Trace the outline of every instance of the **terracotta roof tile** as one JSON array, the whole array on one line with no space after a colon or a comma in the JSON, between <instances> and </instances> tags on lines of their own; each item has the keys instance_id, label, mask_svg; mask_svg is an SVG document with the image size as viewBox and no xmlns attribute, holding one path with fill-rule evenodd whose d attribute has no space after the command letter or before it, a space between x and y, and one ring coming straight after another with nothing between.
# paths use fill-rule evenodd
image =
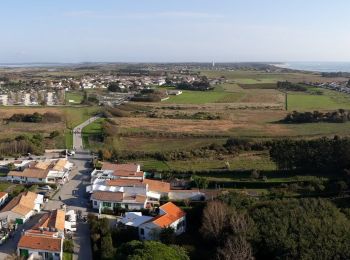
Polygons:
<instances>
[{"instance_id":1,"label":"terracotta roof tile","mask_svg":"<svg viewBox=\"0 0 350 260\"><path fill-rule=\"evenodd\" d=\"M65 225L65 211L57 209L57 210L52 211L43 215L37 224L38 225L35 225L34 229L45 228L53 228L59 231L64 231Z\"/></svg>"},{"instance_id":2,"label":"terracotta roof tile","mask_svg":"<svg viewBox=\"0 0 350 260\"><path fill-rule=\"evenodd\" d=\"M170 183L156 180L144 179L143 182L149 185L149 190L152 191L158 192L162 192L166 193L170 191Z\"/></svg>"},{"instance_id":3,"label":"terracotta roof tile","mask_svg":"<svg viewBox=\"0 0 350 260\"><path fill-rule=\"evenodd\" d=\"M135 164L119 164L109 163L105 162L104 164L103 162L102 170L122 171L133 172L137 172L139 165Z\"/></svg>"},{"instance_id":4,"label":"terracotta roof tile","mask_svg":"<svg viewBox=\"0 0 350 260\"><path fill-rule=\"evenodd\" d=\"M55 164L53 168L53 170L58 171L63 171L65 168L66 163L67 165L67 159L59 159Z\"/></svg>"},{"instance_id":5,"label":"terracotta roof tile","mask_svg":"<svg viewBox=\"0 0 350 260\"><path fill-rule=\"evenodd\" d=\"M32 210L33 210L35 205L35 201L37 197L37 194L32 192L27 191L20 194L16 197L11 200L0 212L4 212L11 211L18 214L25 216L26 215Z\"/></svg>"},{"instance_id":6,"label":"terracotta roof tile","mask_svg":"<svg viewBox=\"0 0 350 260\"><path fill-rule=\"evenodd\" d=\"M10 171L8 174L8 176L24 177L31 178L41 178L43 179L47 177L48 173L49 170L47 169L43 170L45 169L29 168L27 168L23 170L25 171Z\"/></svg>"},{"instance_id":7,"label":"terracotta roof tile","mask_svg":"<svg viewBox=\"0 0 350 260\"><path fill-rule=\"evenodd\" d=\"M101 201L108 201L115 202L113 201L119 202L123 200L123 193L121 192L116 192L100 191L96 191L92 194L91 199L93 199Z\"/></svg>"},{"instance_id":8,"label":"terracotta roof tile","mask_svg":"<svg viewBox=\"0 0 350 260\"><path fill-rule=\"evenodd\" d=\"M57 252L61 252L62 244L62 239L60 238L55 238L43 236L29 235L23 235L20 239L18 246L20 248L37 249L45 251Z\"/></svg>"},{"instance_id":9,"label":"terracotta roof tile","mask_svg":"<svg viewBox=\"0 0 350 260\"><path fill-rule=\"evenodd\" d=\"M181 209L171 202L168 202L160 207L160 209L167 213L164 214L159 216L158 216L152 220L153 223L161 227L166 227L172 224L172 223L186 215L186 213Z\"/></svg>"},{"instance_id":10,"label":"terracotta roof tile","mask_svg":"<svg viewBox=\"0 0 350 260\"><path fill-rule=\"evenodd\" d=\"M8 193L6 192L0 192L0 199L8 195Z\"/></svg>"},{"instance_id":11,"label":"terracotta roof tile","mask_svg":"<svg viewBox=\"0 0 350 260\"><path fill-rule=\"evenodd\" d=\"M109 186L129 187L135 187L133 186L142 187L146 186L146 184L139 180L131 179L113 179L115 180L110 180L106 181L106 185Z\"/></svg>"}]
</instances>

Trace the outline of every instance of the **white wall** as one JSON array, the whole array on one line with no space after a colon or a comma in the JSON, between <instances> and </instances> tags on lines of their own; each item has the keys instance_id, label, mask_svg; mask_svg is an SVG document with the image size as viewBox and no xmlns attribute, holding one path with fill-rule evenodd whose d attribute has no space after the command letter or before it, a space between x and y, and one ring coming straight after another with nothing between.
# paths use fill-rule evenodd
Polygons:
<instances>
[{"instance_id":1,"label":"white wall","mask_svg":"<svg viewBox=\"0 0 350 260\"><path fill-rule=\"evenodd\" d=\"M143 209L145 205L141 203L127 203L123 202L125 203L120 203L121 208L126 208L125 205L128 205L128 209L133 210L139 210ZM96 200L92 200L92 204L94 209L99 209L101 206L101 209L105 208L109 208L109 209L113 210L114 206L115 205L113 204L117 202L110 202L111 203L111 207L109 207L103 206L103 201ZM95 203L96 201L96 205Z\"/></svg>"}]
</instances>

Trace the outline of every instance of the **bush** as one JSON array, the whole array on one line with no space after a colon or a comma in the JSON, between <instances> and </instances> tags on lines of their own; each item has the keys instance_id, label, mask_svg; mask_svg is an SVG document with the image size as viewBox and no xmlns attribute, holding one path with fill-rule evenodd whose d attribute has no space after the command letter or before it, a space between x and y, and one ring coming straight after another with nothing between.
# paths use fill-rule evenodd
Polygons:
<instances>
[{"instance_id":1,"label":"bush","mask_svg":"<svg viewBox=\"0 0 350 260\"><path fill-rule=\"evenodd\" d=\"M69 239L65 239L63 245L63 250L64 252L73 253L74 251L74 245L73 240Z\"/></svg>"}]
</instances>

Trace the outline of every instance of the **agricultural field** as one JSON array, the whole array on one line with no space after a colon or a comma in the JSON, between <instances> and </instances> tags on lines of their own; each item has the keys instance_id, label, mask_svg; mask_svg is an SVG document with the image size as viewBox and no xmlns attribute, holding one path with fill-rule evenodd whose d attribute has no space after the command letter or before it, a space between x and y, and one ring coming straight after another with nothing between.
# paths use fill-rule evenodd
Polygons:
<instances>
[{"instance_id":1,"label":"agricultural field","mask_svg":"<svg viewBox=\"0 0 350 260\"><path fill-rule=\"evenodd\" d=\"M300 111L327 110L350 109L350 95L348 95L329 90L322 90L323 95L315 95L300 93L288 93L288 110L292 111L296 110Z\"/></svg>"},{"instance_id":2,"label":"agricultural field","mask_svg":"<svg viewBox=\"0 0 350 260\"><path fill-rule=\"evenodd\" d=\"M44 137L48 137L51 132L58 131L61 135L53 141L46 138L45 143L46 148L60 148L71 147L72 143L72 135L70 130L89 118L100 109L96 107L78 107L74 108L70 107L0 107L0 121L1 125L0 132L0 140L12 139L20 135L31 135L41 133ZM32 114L36 112L42 114L49 112L61 115L63 121L55 123L46 123L42 122L40 123L10 122L8 123L4 120L15 114Z\"/></svg>"},{"instance_id":3,"label":"agricultural field","mask_svg":"<svg viewBox=\"0 0 350 260\"><path fill-rule=\"evenodd\" d=\"M201 71L201 75L204 75L210 78L224 76L228 81L244 84L250 84L271 83L275 83L279 81L288 81L297 83L306 81L307 82L325 82L338 81L338 80L342 81L346 81L346 78L326 78L317 73L307 73L299 72L291 73L293 72L285 73L270 72L252 71Z\"/></svg>"},{"instance_id":4,"label":"agricultural field","mask_svg":"<svg viewBox=\"0 0 350 260\"><path fill-rule=\"evenodd\" d=\"M238 93L230 93L222 91L210 91L206 92L196 91L183 91L183 94L182 94L178 96L171 96L168 100L164 101L164 103L175 104L195 104L218 103L226 103L237 102L240 98L244 96L244 93L236 92Z\"/></svg>"}]
</instances>

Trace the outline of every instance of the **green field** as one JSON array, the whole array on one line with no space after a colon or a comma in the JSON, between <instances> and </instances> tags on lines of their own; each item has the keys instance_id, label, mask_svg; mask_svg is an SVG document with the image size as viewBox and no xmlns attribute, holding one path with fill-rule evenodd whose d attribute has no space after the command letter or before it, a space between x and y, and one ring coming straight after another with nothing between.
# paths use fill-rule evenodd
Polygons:
<instances>
[{"instance_id":1,"label":"green field","mask_svg":"<svg viewBox=\"0 0 350 260\"><path fill-rule=\"evenodd\" d=\"M65 94L66 105L67 104L81 104L81 103L83 100L83 93L81 92L68 92L68 90Z\"/></svg>"},{"instance_id":2,"label":"green field","mask_svg":"<svg viewBox=\"0 0 350 260\"><path fill-rule=\"evenodd\" d=\"M66 128L65 133L65 140L66 148L71 149L73 145L73 137L72 132L73 128L77 126L87 120L94 115L101 109L97 107L78 107L74 108L70 107L65 107L67 108L61 108L63 109L63 113L65 117Z\"/></svg>"},{"instance_id":3,"label":"green field","mask_svg":"<svg viewBox=\"0 0 350 260\"><path fill-rule=\"evenodd\" d=\"M167 100L163 101L164 103L179 104L194 104L217 103L230 103L237 102L240 98L244 96L244 94L242 93L231 93L223 91L217 90L215 91L209 91L205 92L201 91L185 91L180 95L176 96L172 96Z\"/></svg>"},{"instance_id":4,"label":"green field","mask_svg":"<svg viewBox=\"0 0 350 260\"><path fill-rule=\"evenodd\" d=\"M321 95L314 95L299 93L288 93L288 110L292 111L296 110L300 111L320 109L319 110L326 109L324 110L333 109L333 110L342 108L345 109L350 109L350 94L348 98L343 96L346 94L336 93L331 93L334 91L328 91Z\"/></svg>"},{"instance_id":5,"label":"green field","mask_svg":"<svg viewBox=\"0 0 350 260\"><path fill-rule=\"evenodd\" d=\"M193 171L199 171L218 170L227 169L226 163L228 162L231 170L250 170L254 169L263 170L276 170L276 165L269 158L267 153L263 152L254 154L245 153L235 157L233 156L225 158L221 160L216 159L212 158L187 160L169 161L146 160L140 161L140 162L144 171L151 170L160 170Z\"/></svg>"},{"instance_id":6,"label":"green field","mask_svg":"<svg viewBox=\"0 0 350 260\"><path fill-rule=\"evenodd\" d=\"M105 120L104 118L99 118L101 119L98 119L84 128L82 130L82 136L84 148L91 148L90 139L90 137L94 136L98 136L102 134L102 125Z\"/></svg>"}]
</instances>

